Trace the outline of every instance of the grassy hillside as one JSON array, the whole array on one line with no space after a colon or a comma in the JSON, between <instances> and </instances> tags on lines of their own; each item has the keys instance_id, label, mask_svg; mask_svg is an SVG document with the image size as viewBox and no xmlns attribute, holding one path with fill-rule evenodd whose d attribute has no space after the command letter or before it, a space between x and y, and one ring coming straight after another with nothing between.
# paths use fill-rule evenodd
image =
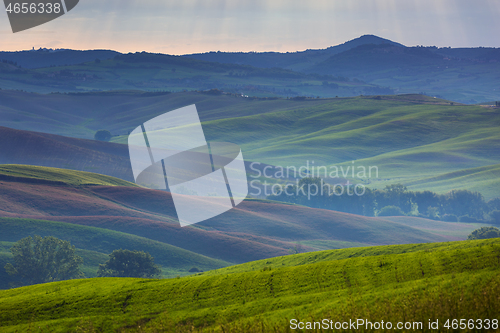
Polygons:
<instances>
[{"instance_id":1,"label":"grassy hillside","mask_svg":"<svg viewBox=\"0 0 500 333\"><path fill-rule=\"evenodd\" d=\"M170 193L128 186L81 185L77 187L58 183L43 183L39 178L34 182L28 170L39 170L39 168L21 168L16 177L0 181L0 216L5 217L57 221L112 230L139 236L174 246L213 258L234 263L239 263L283 255L297 247L299 252L355 246L433 242L465 239L470 232L478 227L474 224L444 223L417 218L406 221L390 221L386 219L365 217L326 210L259 200L247 200L234 209L204 222L185 228L179 226L175 209ZM65 179L69 174L76 178L70 178L72 184L80 184L93 181L89 174L42 167L45 172L36 174L43 179ZM424 220L430 227L422 229ZM95 175L98 181L102 180L101 176Z\"/></svg>"},{"instance_id":2,"label":"grassy hillside","mask_svg":"<svg viewBox=\"0 0 500 333\"><path fill-rule=\"evenodd\" d=\"M189 228L178 228L176 215L170 193L140 188L112 186L86 186L79 188L5 181L0 183L2 187L0 198L3 204L0 210L3 216L35 216L42 219L56 218L63 221L83 223L101 219L102 223L108 220L108 225L116 227L120 220L127 221L131 217L130 222L139 221L143 219L163 224L166 233L173 233L172 229L189 230L193 228L203 231L216 230L229 236L245 237L250 235L288 241L294 241L327 239L376 244L407 243L445 240L442 235L431 234L379 218L373 218L299 206L260 201L246 201L237 207L223 214ZM173 240L173 235L168 238Z\"/></svg>"},{"instance_id":3,"label":"grassy hillside","mask_svg":"<svg viewBox=\"0 0 500 333\"><path fill-rule=\"evenodd\" d=\"M311 73L325 73L358 78L367 82L398 89L398 93L412 93L424 91L428 94L464 103L475 103L499 99L500 95L494 87L498 77L500 49L496 48L453 49L429 47L404 47L388 44L372 45L362 45L339 54L334 55L323 61L308 67L305 71Z\"/></svg>"},{"instance_id":4,"label":"grassy hillside","mask_svg":"<svg viewBox=\"0 0 500 333\"><path fill-rule=\"evenodd\" d=\"M281 257L281 266L256 269L257 262L243 265L233 273L221 271L178 279L162 280L127 279L96 279L68 281L22 288L0 292L0 320L2 331L11 332L37 327L55 332L72 331L170 332L214 331L227 332L290 332L290 319L302 321L320 321L325 318L340 322L361 318L374 322L423 322L423 327L417 331L432 331L426 326L429 319L439 321L441 331L447 319L473 318L496 319L500 308L499 239L432 245L410 245L405 248L368 248L349 254L342 250L316 254L324 260L306 260L304 255Z\"/></svg>"},{"instance_id":5,"label":"grassy hillside","mask_svg":"<svg viewBox=\"0 0 500 333\"><path fill-rule=\"evenodd\" d=\"M102 255L106 255L117 249L138 250L148 252L155 258L155 262L163 267L165 276L170 277L189 274L188 270L195 266L201 270L207 270L227 266L229 263L204 256L158 241L130 234L93 227L58 222L30 219L0 218L0 242L15 242L23 238L34 235L47 236L52 236L69 241L78 249L91 252L82 252L88 271L90 266L96 273L99 263L104 263ZM2 252L8 252L7 248L3 245Z\"/></svg>"},{"instance_id":6,"label":"grassy hillside","mask_svg":"<svg viewBox=\"0 0 500 333\"><path fill-rule=\"evenodd\" d=\"M125 91L97 92L77 94L49 94L45 95L8 90L0 90L0 104L1 126L23 130L28 130L61 135L78 138L93 139L96 131L102 129L107 129L114 135L126 135L142 123L161 114L187 105L196 104L199 115L202 122L219 119L240 117L271 112L296 110L332 102L321 99L293 100L281 99L256 99L233 96L191 92L167 93L149 93L141 91ZM90 148L88 141L83 148ZM67 143L76 144L75 140Z\"/></svg>"},{"instance_id":7,"label":"grassy hillside","mask_svg":"<svg viewBox=\"0 0 500 333\"><path fill-rule=\"evenodd\" d=\"M316 166L340 166L347 168L353 160L357 166L376 166L380 172L363 181L375 188L400 181L411 188L433 190L440 193L459 188L477 190L489 198L500 196L496 186L499 142L500 109L480 106L467 106L421 95L383 96L310 100L256 100L225 95L216 96L199 93L183 93L152 96L143 93L125 92L70 95L42 95L0 91L2 124L21 129L32 129L90 139L97 129L106 128L116 135L112 140L121 143L127 143L127 134L141 123L169 110L196 102L207 140L232 142L241 145L246 160L282 166L302 166L314 162ZM44 134L18 132L4 128L0 130L2 137L0 163L30 163L98 172L132 181L127 146L49 136Z\"/></svg>"},{"instance_id":8,"label":"grassy hillside","mask_svg":"<svg viewBox=\"0 0 500 333\"><path fill-rule=\"evenodd\" d=\"M118 178L129 181L134 180L131 168L128 149L126 145L82 139L71 138L43 133L19 130L4 127L0 127L0 164L19 164L51 167L93 172Z\"/></svg>"},{"instance_id":9,"label":"grassy hillside","mask_svg":"<svg viewBox=\"0 0 500 333\"><path fill-rule=\"evenodd\" d=\"M308 160L310 171L314 160L314 166L350 167L353 160L356 168L376 166L379 172L360 179L374 188L391 183L401 183L411 185L423 184L418 188L444 192L457 188L473 187L489 198L500 196L494 185L496 177L491 177L491 172L478 175L482 182L476 183L478 179L453 177L447 183L424 180L451 177L450 173L460 172L464 170L496 165L500 162L496 153L500 145L500 138L497 129L500 123L500 112L498 108L485 108L477 106L452 105L439 100L429 99L416 102L409 96L408 100L385 97L380 99L368 98L343 99L322 105L300 110L275 112L256 116L209 121L205 126L207 135L215 141L224 140L235 142L241 145L247 159L282 166L305 166Z\"/></svg>"},{"instance_id":10,"label":"grassy hillside","mask_svg":"<svg viewBox=\"0 0 500 333\"><path fill-rule=\"evenodd\" d=\"M102 175L94 173L70 170L50 168L46 167L25 165L4 165L0 165L0 178L5 180L14 179L18 181L23 181L36 183L38 181L47 181L47 183L57 183L75 186L86 185L117 186L139 187L134 183L129 182L116 178Z\"/></svg>"}]
</instances>

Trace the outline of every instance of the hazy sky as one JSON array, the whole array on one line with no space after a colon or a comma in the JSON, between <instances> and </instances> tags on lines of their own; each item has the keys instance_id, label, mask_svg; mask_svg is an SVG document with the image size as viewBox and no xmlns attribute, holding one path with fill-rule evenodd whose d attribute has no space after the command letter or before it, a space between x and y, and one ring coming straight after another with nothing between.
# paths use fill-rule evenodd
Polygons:
<instances>
[{"instance_id":1,"label":"hazy sky","mask_svg":"<svg viewBox=\"0 0 500 333\"><path fill-rule=\"evenodd\" d=\"M6 12L0 13L0 50L22 50L41 47L83 49L112 49L123 52L145 51L178 54L211 51L292 51L326 47L339 44L365 34L374 34L410 46L415 45L465 47L487 46L500 47L500 0L244 0L80 0L79 5L63 17L38 27L15 34L11 32Z\"/></svg>"}]
</instances>

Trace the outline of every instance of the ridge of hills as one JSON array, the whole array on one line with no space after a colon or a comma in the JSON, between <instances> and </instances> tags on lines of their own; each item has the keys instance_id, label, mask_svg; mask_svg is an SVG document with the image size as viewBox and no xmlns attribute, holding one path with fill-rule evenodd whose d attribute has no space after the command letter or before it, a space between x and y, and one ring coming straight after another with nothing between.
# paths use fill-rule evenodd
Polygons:
<instances>
[{"instance_id":1,"label":"ridge of hills","mask_svg":"<svg viewBox=\"0 0 500 333\"><path fill-rule=\"evenodd\" d=\"M72 65L97 60L95 59L104 60L112 58L121 53L110 50L87 50L83 51L66 49L62 50L54 50L41 49L37 50L10 52L0 51L0 60L5 60L15 62L18 66L31 69L49 67L53 66Z\"/></svg>"},{"instance_id":2,"label":"ridge of hills","mask_svg":"<svg viewBox=\"0 0 500 333\"><path fill-rule=\"evenodd\" d=\"M183 55L186 57L207 61L223 63L243 64L256 67L267 68L277 67L282 68L296 70L302 70L313 64L319 63L327 59L333 55L344 52L361 45L372 44L386 44L400 46L404 45L373 35L365 35L338 45L329 47L325 49L310 49L302 51L282 53L278 52L211 52Z\"/></svg>"},{"instance_id":3,"label":"ridge of hills","mask_svg":"<svg viewBox=\"0 0 500 333\"><path fill-rule=\"evenodd\" d=\"M79 92L100 90L137 89L150 91L165 90L175 91L219 89L241 95L275 97L296 96L323 97L412 93L423 93L463 103L473 104L500 99L496 85L500 63L500 48L466 48L410 47L372 35L365 35L342 44L324 49L288 53L266 52L212 52L179 56L146 53L122 54L111 51L76 51L72 50L0 53L7 63L0 63L0 88L42 92ZM16 67L16 62L26 64L33 70Z\"/></svg>"}]
</instances>

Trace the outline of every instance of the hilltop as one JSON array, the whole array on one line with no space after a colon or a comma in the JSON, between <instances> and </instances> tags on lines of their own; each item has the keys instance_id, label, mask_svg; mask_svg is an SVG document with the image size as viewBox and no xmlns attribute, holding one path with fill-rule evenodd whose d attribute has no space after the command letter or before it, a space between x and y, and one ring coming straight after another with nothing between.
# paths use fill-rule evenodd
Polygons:
<instances>
[{"instance_id":1,"label":"hilltop","mask_svg":"<svg viewBox=\"0 0 500 333\"><path fill-rule=\"evenodd\" d=\"M200 60L223 63L243 64L263 68L271 68L275 67L296 70L302 70L323 61L336 54L344 52L361 45L372 44L376 45L383 44L400 46L404 45L373 35L364 35L360 37L341 44L323 49L314 49L302 51L282 53L278 52L251 52L247 53L243 52L211 52L185 55L185 57L194 58Z\"/></svg>"}]
</instances>

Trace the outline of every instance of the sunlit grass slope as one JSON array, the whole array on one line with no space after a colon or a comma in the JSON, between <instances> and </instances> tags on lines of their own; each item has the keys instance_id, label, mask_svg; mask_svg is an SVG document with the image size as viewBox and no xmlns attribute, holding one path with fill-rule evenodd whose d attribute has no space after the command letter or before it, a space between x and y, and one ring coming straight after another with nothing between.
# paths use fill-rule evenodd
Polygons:
<instances>
[{"instance_id":1,"label":"sunlit grass slope","mask_svg":"<svg viewBox=\"0 0 500 333\"><path fill-rule=\"evenodd\" d=\"M322 260L306 260L308 254L277 258L276 266L263 267L258 262L240 265L232 275L224 271L190 277L166 280L120 279L101 279L79 280L33 286L0 292L0 323L3 332L25 331L34 328L56 332L80 331L133 332L182 332L205 331L236 332L289 332L289 320L293 318L303 321L329 319L340 321L361 318L373 321L421 321L426 332L428 319L440 321L442 326L448 318L497 319L500 302L500 239L427 245L412 245L364 249L331 251L317 254Z\"/></svg>"},{"instance_id":2,"label":"sunlit grass slope","mask_svg":"<svg viewBox=\"0 0 500 333\"><path fill-rule=\"evenodd\" d=\"M10 179L19 181L27 181L31 180L36 183L36 181L44 181L53 182L75 186L84 185L118 186L137 187L139 186L127 181L112 177L89 172L71 170L27 165L0 165L0 177L4 176L4 179Z\"/></svg>"},{"instance_id":3,"label":"sunlit grass slope","mask_svg":"<svg viewBox=\"0 0 500 333\"><path fill-rule=\"evenodd\" d=\"M500 195L498 190L494 191L496 178L491 176L491 172L478 174L474 177L454 177L451 173L465 170L498 165L500 158L497 152L500 148L500 109L460 105L426 97L415 99L414 95L396 97L386 96L379 98L365 97L331 100L324 104L298 110L282 111L244 117L208 121L204 126L207 136L216 141L226 140L240 144L248 160L289 167L312 166L342 167L346 170L354 165L356 169L355 178L361 178L376 187L382 187L388 183L400 183L414 185L424 182L425 189L445 192L452 189L474 187L473 190L484 191L489 198ZM357 176L358 167L364 167L367 171L370 166L377 167L378 172ZM436 177L450 178L449 182L422 181ZM351 173L346 173L347 177L353 178ZM340 170L339 178L343 176Z\"/></svg>"}]
</instances>

